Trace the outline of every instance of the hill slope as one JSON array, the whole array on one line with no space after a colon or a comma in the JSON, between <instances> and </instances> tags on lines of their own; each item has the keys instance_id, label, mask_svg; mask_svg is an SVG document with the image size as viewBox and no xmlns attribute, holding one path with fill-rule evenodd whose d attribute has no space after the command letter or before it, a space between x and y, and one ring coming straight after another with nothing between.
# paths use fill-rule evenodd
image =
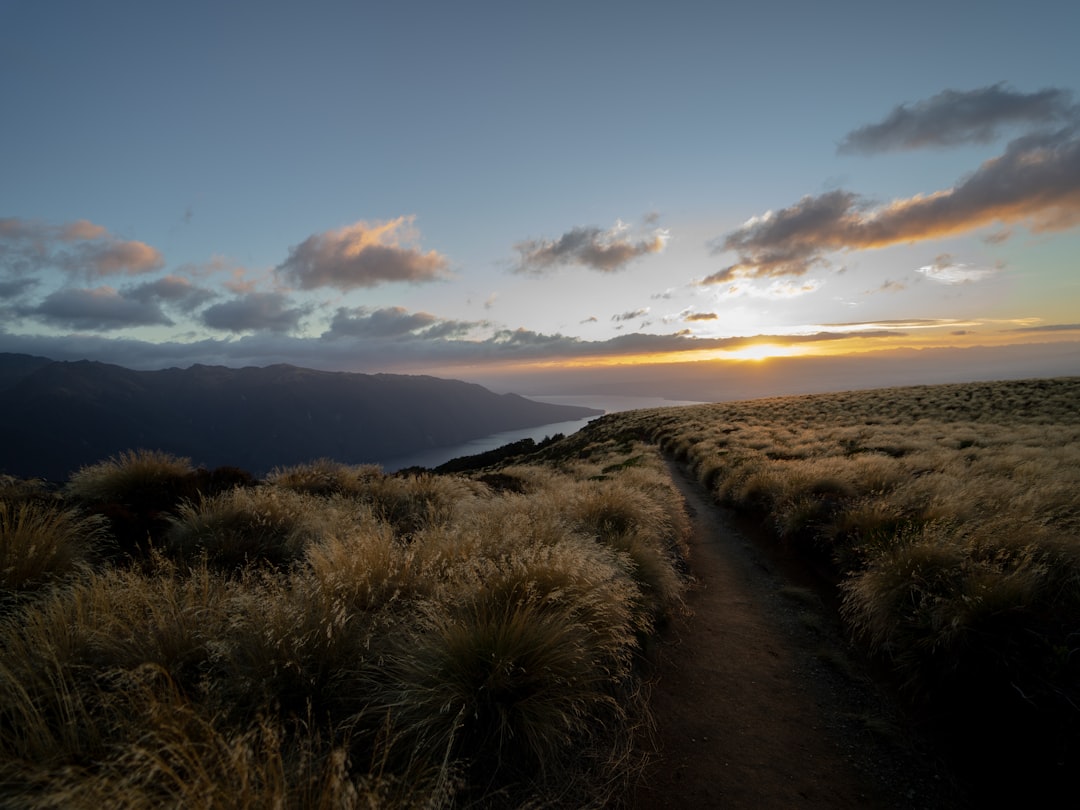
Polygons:
<instances>
[{"instance_id":1,"label":"hill slope","mask_svg":"<svg viewBox=\"0 0 1080 810\"><path fill-rule=\"evenodd\" d=\"M124 450L145 447L192 458L195 463L211 467L229 464L262 473L277 465L295 464L326 455L348 463L376 462L428 448L457 444L492 433L599 415L595 409L539 403L513 394L500 395L478 385L424 376L325 372L285 365L240 369L195 365L190 368L143 372L91 361L55 362L19 355L0 355L0 472L62 480L74 470Z\"/></svg>"}]
</instances>

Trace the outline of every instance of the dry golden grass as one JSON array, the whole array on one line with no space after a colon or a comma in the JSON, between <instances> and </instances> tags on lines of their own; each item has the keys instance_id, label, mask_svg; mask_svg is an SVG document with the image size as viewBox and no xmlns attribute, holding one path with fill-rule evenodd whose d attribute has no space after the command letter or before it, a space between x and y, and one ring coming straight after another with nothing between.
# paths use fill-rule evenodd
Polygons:
<instances>
[{"instance_id":1,"label":"dry golden grass","mask_svg":"<svg viewBox=\"0 0 1080 810\"><path fill-rule=\"evenodd\" d=\"M519 476L524 493L486 485L480 476L385 476L375 468L342 466L325 460L277 471L267 481L192 500L187 462L145 452L128 454L81 471L66 491L72 501L175 503L162 521L139 523L149 535L135 565L69 566L71 574L23 578L41 591L0 616L0 804L33 807L389 807L542 804L553 796L572 805L602 803L630 779L637 760L628 755L635 728L648 719L641 688L642 643L681 601L680 569L686 518L653 450L636 448L637 460L608 446L570 464L553 463L500 474ZM36 521L51 538L94 528L62 501L46 510L35 500L20 501L16 533Z\"/></svg>"},{"instance_id":2,"label":"dry golden grass","mask_svg":"<svg viewBox=\"0 0 1080 810\"><path fill-rule=\"evenodd\" d=\"M171 556L191 560L203 554L215 566L230 570L253 564L287 565L302 556L307 546L335 526L348 520L335 503L291 490L266 486L254 488L237 488L210 498L202 498L198 503L184 502L178 509L164 538L164 547Z\"/></svg>"},{"instance_id":3,"label":"dry golden grass","mask_svg":"<svg viewBox=\"0 0 1080 810\"><path fill-rule=\"evenodd\" d=\"M910 388L642 411L610 416L514 465L465 476L383 475L377 468L322 461L276 470L264 483L199 496L187 461L142 451L81 470L59 498L30 483L1 480L4 589L34 596L10 600L0 618L0 805L35 807L426 806L600 805L634 773L628 740L648 718L640 681L651 635L682 606L688 521L660 451L686 462L720 502L757 515L789 550L832 564L845 621L871 652L889 662L912 697L937 713L964 721L993 704L997 732L986 722L966 738L1040 734L1053 741L1033 749L1067 759L1080 747L1080 379ZM133 524L146 551L134 564L88 567L86 552L107 538L71 504L140 503L152 518Z\"/></svg>"},{"instance_id":4,"label":"dry golden grass","mask_svg":"<svg viewBox=\"0 0 1080 810\"><path fill-rule=\"evenodd\" d=\"M103 503L114 502L127 504L141 501L158 499L163 494L178 490L194 471L190 459L177 457L160 451L140 449L123 453L103 461L82 468L73 475L68 483L68 494L76 500L86 503Z\"/></svg>"},{"instance_id":5,"label":"dry golden grass","mask_svg":"<svg viewBox=\"0 0 1080 810\"><path fill-rule=\"evenodd\" d=\"M19 594L38 589L49 583L69 577L87 568L91 563L104 540L103 520L84 515L75 509L32 499L0 500L0 603Z\"/></svg>"},{"instance_id":6,"label":"dry golden grass","mask_svg":"<svg viewBox=\"0 0 1080 810\"><path fill-rule=\"evenodd\" d=\"M646 438L689 466L721 503L764 517L764 525L794 553L830 564L843 598L843 616L854 634L892 665L912 698L970 728L959 745L1031 734L1054 741L1029 747L1056 758L1080 756L1080 465L1080 378L916 387L772 399L635 412L604 418L585 431L593 442L629 436Z\"/></svg>"}]
</instances>

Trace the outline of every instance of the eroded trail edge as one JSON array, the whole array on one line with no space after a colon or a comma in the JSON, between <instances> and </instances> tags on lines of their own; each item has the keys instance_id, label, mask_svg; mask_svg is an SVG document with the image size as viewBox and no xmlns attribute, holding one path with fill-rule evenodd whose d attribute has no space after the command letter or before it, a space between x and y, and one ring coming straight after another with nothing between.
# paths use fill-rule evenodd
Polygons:
<instances>
[{"instance_id":1,"label":"eroded trail edge","mask_svg":"<svg viewBox=\"0 0 1080 810\"><path fill-rule=\"evenodd\" d=\"M913 749L884 697L849 664L835 619L810 589L788 582L762 548L737 527L733 514L717 505L679 465L668 462L670 476L686 501L692 524L690 570L694 581L686 599L689 613L670 626L652 697L659 751L632 800L638 808L845 808L958 807L954 792L937 773L934 763Z\"/></svg>"}]
</instances>

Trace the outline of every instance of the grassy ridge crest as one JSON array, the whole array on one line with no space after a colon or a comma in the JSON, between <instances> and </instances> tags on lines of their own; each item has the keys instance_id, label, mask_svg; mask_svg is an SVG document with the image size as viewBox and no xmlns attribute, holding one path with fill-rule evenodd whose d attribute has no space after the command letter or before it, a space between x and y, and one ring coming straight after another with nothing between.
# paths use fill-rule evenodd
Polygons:
<instances>
[{"instance_id":1,"label":"grassy ridge crest","mask_svg":"<svg viewBox=\"0 0 1080 810\"><path fill-rule=\"evenodd\" d=\"M686 464L719 502L757 520L777 546L796 559L827 571L842 600L841 615L852 635L889 669L913 708L973 772L1011 774L1025 780L1062 779L1080 762L1080 377L912 387L768 399L617 414L592 422L577 440L594 441L603 436L633 438L655 444L668 455Z\"/></svg>"}]
</instances>

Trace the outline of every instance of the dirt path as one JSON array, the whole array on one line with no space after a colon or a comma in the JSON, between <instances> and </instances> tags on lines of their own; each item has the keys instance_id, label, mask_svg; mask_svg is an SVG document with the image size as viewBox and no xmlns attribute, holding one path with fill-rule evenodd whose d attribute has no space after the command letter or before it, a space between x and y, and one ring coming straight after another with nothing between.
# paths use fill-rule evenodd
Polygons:
<instances>
[{"instance_id":1,"label":"dirt path","mask_svg":"<svg viewBox=\"0 0 1080 810\"><path fill-rule=\"evenodd\" d=\"M669 628L652 697L659 752L634 796L633 807L648 810L659 808L956 808L958 792L937 775L934 765L914 750L906 739L881 695L849 665L833 612L824 608L811 589L787 582L767 555L738 530L730 513L716 506L678 466L670 465L672 478L686 499L695 529L691 542L691 573L695 581L686 601L692 613Z\"/></svg>"}]
</instances>

